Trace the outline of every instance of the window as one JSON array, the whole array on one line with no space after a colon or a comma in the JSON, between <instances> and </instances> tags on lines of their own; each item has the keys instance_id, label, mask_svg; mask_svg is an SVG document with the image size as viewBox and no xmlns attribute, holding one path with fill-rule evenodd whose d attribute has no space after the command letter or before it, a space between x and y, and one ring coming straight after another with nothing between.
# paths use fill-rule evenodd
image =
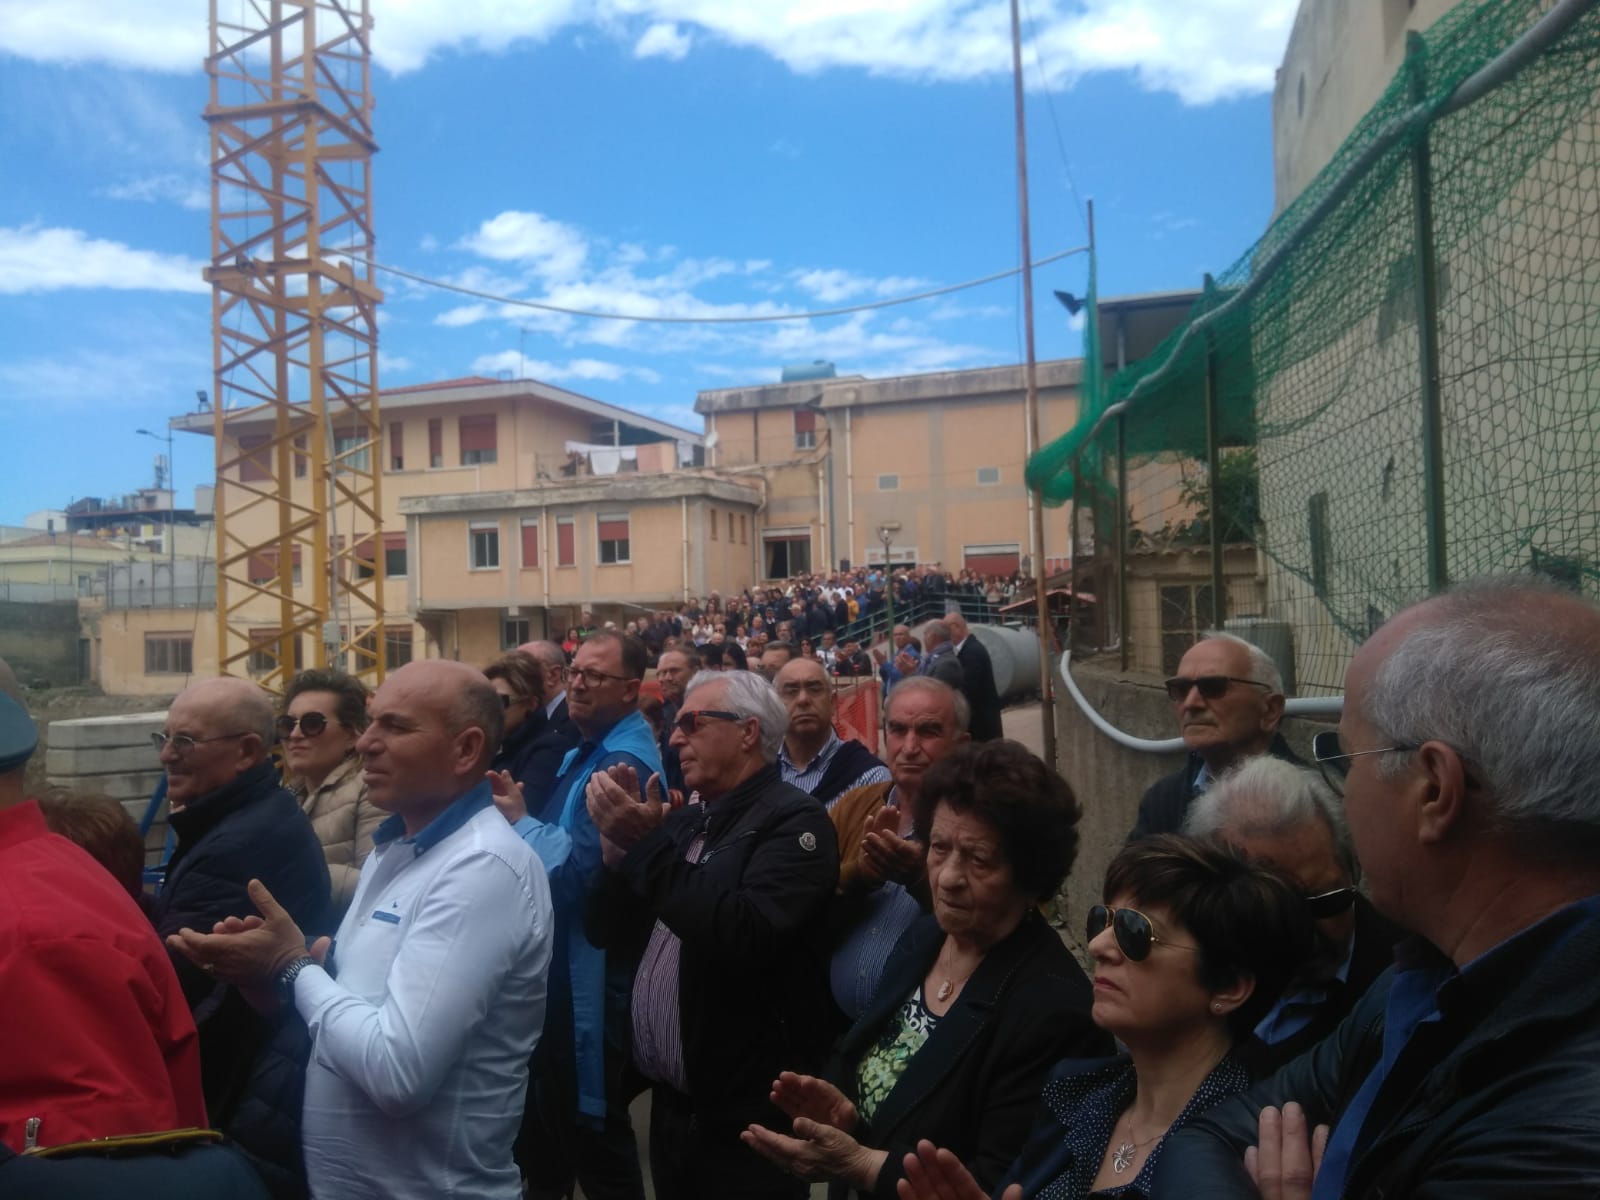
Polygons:
<instances>
[{"instance_id":1,"label":"window","mask_svg":"<svg viewBox=\"0 0 1600 1200\"><path fill-rule=\"evenodd\" d=\"M557 567L570 567L575 565L575 526L573 517L559 517L557 521Z\"/></svg>"},{"instance_id":2,"label":"window","mask_svg":"<svg viewBox=\"0 0 1600 1200\"><path fill-rule=\"evenodd\" d=\"M898 490L899 486L899 478L897 474L880 474L877 478L877 485L879 491Z\"/></svg>"},{"instance_id":3,"label":"window","mask_svg":"<svg viewBox=\"0 0 1600 1200\"><path fill-rule=\"evenodd\" d=\"M188 633L146 633L145 638L145 674L192 674L192 657L193 635Z\"/></svg>"},{"instance_id":4,"label":"window","mask_svg":"<svg viewBox=\"0 0 1600 1200\"><path fill-rule=\"evenodd\" d=\"M1308 532L1313 590L1318 597L1326 598L1328 594L1328 565L1329 543L1328 496L1326 492L1318 492L1308 499Z\"/></svg>"},{"instance_id":5,"label":"window","mask_svg":"<svg viewBox=\"0 0 1600 1200\"><path fill-rule=\"evenodd\" d=\"M390 470L395 471L404 471L404 447L403 422L392 422L389 427L390 435Z\"/></svg>"},{"instance_id":6,"label":"window","mask_svg":"<svg viewBox=\"0 0 1600 1200\"><path fill-rule=\"evenodd\" d=\"M385 670L392 671L411 662L413 653L412 632L411 628L401 628L395 629L386 627L384 635L385 659Z\"/></svg>"},{"instance_id":7,"label":"window","mask_svg":"<svg viewBox=\"0 0 1600 1200\"><path fill-rule=\"evenodd\" d=\"M367 431L353 428L334 431L333 456L341 468L357 471L370 471L371 467L370 445L372 438Z\"/></svg>"},{"instance_id":8,"label":"window","mask_svg":"<svg viewBox=\"0 0 1600 1200\"><path fill-rule=\"evenodd\" d=\"M249 630L251 648L247 663L247 670L253 674L267 673L277 668L281 641L280 631L274 627ZM301 639L297 633L292 639L293 670L298 671L302 669Z\"/></svg>"},{"instance_id":9,"label":"window","mask_svg":"<svg viewBox=\"0 0 1600 1200\"><path fill-rule=\"evenodd\" d=\"M469 524L469 568L475 570L499 569L499 529L497 523L475 523Z\"/></svg>"},{"instance_id":10,"label":"window","mask_svg":"<svg viewBox=\"0 0 1600 1200\"><path fill-rule=\"evenodd\" d=\"M600 514L597 520L598 560L600 564L617 564L630 562L630 525L629 514Z\"/></svg>"},{"instance_id":11,"label":"window","mask_svg":"<svg viewBox=\"0 0 1600 1200\"><path fill-rule=\"evenodd\" d=\"M728 540L731 544L734 539L734 514L731 510L727 513L728 535Z\"/></svg>"},{"instance_id":12,"label":"window","mask_svg":"<svg viewBox=\"0 0 1600 1200\"><path fill-rule=\"evenodd\" d=\"M1168 675L1175 674L1183 656L1199 639L1201 633L1211 625L1213 591L1210 583L1166 585L1159 587L1163 671Z\"/></svg>"},{"instance_id":13,"label":"window","mask_svg":"<svg viewBox=\"0 0 1600 1200\"><path fill-rule=\"evenodd\" d=\"M810 534L799 534L769 535L764 540L766 577L770 579L781 579L810 572L811 543Z\"/></svg>"},{"instance_id":14,"label":"window","mask_svg":"<svg viewBox=\"0 0 1600 1200\"><path fill-rule=\"evenodd\" d=\"M747 514L740 513L739 518L740 544L748 544Z\"/></svg>"},{"instance_id":15,"label":"window","mask_svg":"<svg viewBox=\"0 0 1600 1200\"><path fill-rule=\"evenodd\" d=\"M521 567L526 570L539 567L539 542L540 526L538 520L523 520L520 527L521 553Z\"/></svg>"},{"instance_id":16,"label":"window","mask_svg":"<svg viewBox=\"0 0 1600 1200\"><path fill-rule=\"evenodd\" d=\"M247 564L248 578L251 583L265 585L274 582L278 576L278 552L274 549L269 549L259 554L251 555ZM301 548L296 544L292 549L292 562L291 579L292 586L300 586L302 577L301 562Z\"/></svg>"},{"instance_id":17,"label":"window","mask_svg":"<svg viewBox=\"0 0 1600 1200\"><path fill-rule=\"evenodd\" d=\"M295 478L304 478L308 471L308 444L306 435L297 435L293 441L294 452L293 461L293 472Z\"/></svg>"},{"instance_id":18,"label":"window","mask_svg":"<svg viewBox=\"0 0 1600 1200\"><path fill-rule=\"evenodd\" d=\"M442 468L444 460L443 447L442 418L431 418L428 422L429 456L429 467L435 469Z\"/></svg>"},{"instance_id":19,"label":"window","mask_svg":"<svg viewBox=\"0 0 1600 1200\"><path fill-rule=\"evenodd\" d=\"M496 419L493 414L459 417L460 460L462 465L491 464L497 462L496 441Z\"/></svg>"},{"instance_id":20,"label":"window","mask_svg":"<svg viewBox=\"0 0 1600 1200\"><path fill-rule=\"evenodd\" d=\"M817 414L814 409L802 408L794 410L793 416L794 424L794 448L799 449L811 449L816 447L816 424Z\"/></svg>"},{"instance_id":21,"label":"window","mask_svg":"<svg viewBox=\"0 0 1600 1200\"><path fill-rule=\"evenodd\" d=\"M709 517L710 539L714 541L718 539L718 513L713 507L709 510Z\"/></svg>"},{"instance_id":22,"label":"window","mask_svg":"<svg viewBox=\"0 0 1600 1200\"><path fill-rule=\"evenodd\" d=\"M240 482L260 482L269 481L273 479L271 453L268 443L272 439L267 435L244 435L239 438L238 446L241 455L238 478Z\"/></svg>"},{"instance_id":23,"label":"window","mask_svg":"<svg viewBox=\"0 0 1600 1200\"><path fill-rule=\"evenodd\" d=\"M501 649L506 650L512 650L532 640L529 620L525 618L505 618L502 624L502 638Z\"/></svg>"},{"instance_id":24,"label":"window","mask_svg":"<svg viewBox=\"0 0 1600 1200\"><path fill-rule=\"evenodd\" d=\"M1001 482L1001 473L999 467L979 467L977 471L977 484L981 486L996 485Z\"/></svg>"},{"instance_id":25,"label":"window","mask_svg":"<svg viewBox=\"0 0 1600 1200\"><path fill-rule=\"evenodd\" d=\"M384 573L387 578L403 577L407 574L408 568L406 537L405 533L385 533L384 538Z\"/></svg>"}]
</instances>

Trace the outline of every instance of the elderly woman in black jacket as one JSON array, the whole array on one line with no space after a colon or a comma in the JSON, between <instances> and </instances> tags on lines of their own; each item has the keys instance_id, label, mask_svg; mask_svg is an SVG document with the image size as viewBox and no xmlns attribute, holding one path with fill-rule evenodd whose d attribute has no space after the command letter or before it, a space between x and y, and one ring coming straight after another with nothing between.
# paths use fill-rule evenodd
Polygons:
<instances>
[{"instance_id":1,"label":"elderly woman in black jacket","mask_svg":"<svg viewBox=\"0 0 1600 1200\"><path fill-rule=\"evenodd\" d=\"M742 1136L751 1148L803 1178L832 1180L836 1191L894 1197L904 1155L922 1138L941 1139L969 1162L980 1179L996 1181L1024 1143L1040 1088L1055 1060L1108 1054L1112 1043L1088 1018L1093 995L1084 973L1036 908L1059 887L1076 853L1079 809L1066 782L1015 742L996 741L958 749L929 769L919 795L916 827L928 832L928 876L934 912L911 926L893 952L873 1001L840 1043L827 1079L784 1073L774 1084L773 1101L794 1119L793 1136L754 1125Z\"/></svg>"}]
</instances>

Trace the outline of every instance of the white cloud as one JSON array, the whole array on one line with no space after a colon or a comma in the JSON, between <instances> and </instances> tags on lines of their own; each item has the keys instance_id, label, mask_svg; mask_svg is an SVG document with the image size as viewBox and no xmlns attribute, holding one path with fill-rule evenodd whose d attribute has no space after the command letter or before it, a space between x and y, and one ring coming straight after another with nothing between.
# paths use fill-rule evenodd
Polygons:
<instances>
[{"instance_id":1,"label":"white cloud","mask_svg":"<svg viewBox=\"0 0 1600 1200\"><path fill-rule=\"evenodd\" d=\"M650 26L635 44L633 54L637 58L663 57L674 61L683 59L688 53L691 46L691 40L675 23L661 22Z\"/></svg>"},{"instance_id":2,"label":"white cloud","mask_svg":"<svg viewBox=\"0 0 1600 1200\"><path fill-rule=\"evenodd\" d=\"M506 211L483 222L476 232L461 240L461 248L497 261L514 261L524 264L538 276L551 279L570 279L582 269L589 252L588 243L581 233L573 227L532 212Z\"/></svg>"},{"instance_id":3,"label":"white cloud","mask_svg":"<svg viewBox=\"0 0 1600 1200\"><path fill-rule=\"evenodd\" d=\"M637 367L589 358L575 358L563 364L535 358L526 358L518 351L506 350L480 356L473 361L470 369L475 373L490 375L504 372L515 378L528 378L551 382L574 380L615 382L631 379L653 384L662 381L659 373L649 368Z\"/></svg>"},{"instance_id":4,"label":"white cloud","mask_svg":"<svg viewBox=\"0 0 1600 1200\"><path fill-rule=\"evenodd\" d=\"M691 40L708 39L766 54L805 74L841 67L920 82L1001 78L1010 72L1009 28L1004 5L987 0L765 0L759 4L732 4L725 0L548 0L539 4L496 0L415 0L383 7L374 32L374 54L390 72L416 71L440 53L501 53L569 31L580 37L591 29L644 53L681 57ZM1036 0L1030 13L1036 38L1025 61L1036 87L1040 70L1054 87L1093 72L1131 72L1147 89L1171 92L1194 104L1270 90L1297 7L1297 0ZM165 0L125 0L109 7L103 0L0 0L0 51L36 60L63 63L97 62L175 72L190 71L206 51L206 30L198 8Z\"/></svg>"},{"instance_id":5,"label":"white cloud","mask_svg":"<svg viewBox=\"0 0 1600 1200\"><path fill-rule=\"evenodd\" d=\"M380 372L389 372L402 373L410 371L413 367L412 361L404 356L392 356L380 350L378 354L378 367Z\"/></svg>"},{"instance_id":6,"label":"white cloud","mask_svg":"<svg viewBox=\"0 0 1600 1200\"><path fill-rule=\"evenodd\" d=\"M203 178L191 178L176 174L163 174L132 179L107 188L105 194L112 199L150 203L165 202L176 203L186 209L197 211L210 211L210 189Z\"/></svg>"},{"instance_id":7,"label":"white cloud","mask_svg":"<svg viewBox=\"0 0 1600 1200\"><path fill-rule=\"evenodd\" d=\"M799 287L822 303L833 305L864 297L888 299L929 288L929 281L913 277L894 276L878 279L866 277L841 269L813 269L794 270L790 276Z\"/></svg>"},{"instance_id":8,"label":"white cloud","mask_svg":"<svg viewBox=\"0 0 1600 1200\"><path fill-rule=\"evenodd\" d=\"M99 288L199 293L210 294L210 286L201 278L202 262L178 256L136 249L119 242L90 238L78 229L29 227L14 228L0 227L0 294L17 294Z\"/></svg>"},{"instance_id":9,"label":"white cloud","mask_svg":"<svg viewBox=\"0 0 1600 1200\"><path fill-rule=\"evenodd\" d=\"M427 234L422 237L419 242L419 251L426 253L430 253L436 251L439 246L438 240L432 234Z\"/></svg>"}]
</instances>

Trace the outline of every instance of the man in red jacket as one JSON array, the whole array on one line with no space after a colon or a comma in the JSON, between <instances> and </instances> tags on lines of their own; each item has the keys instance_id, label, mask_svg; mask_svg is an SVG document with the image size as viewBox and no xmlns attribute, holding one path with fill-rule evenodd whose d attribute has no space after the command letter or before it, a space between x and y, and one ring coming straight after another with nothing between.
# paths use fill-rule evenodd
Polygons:
<instances>
[{"instance_id":1,"label":"man in red jacket","mask_svg":"<svg viewBox=\"0 0 1600 1200\"><path fill-rule=\"evenodd\" d=\"M168 954L137 904L104 867L73 843L48 831L37 804L25 796L24 771L38 738L9 668L0 661L0 994L7 1008L0 1032L0 1142L15 1150L119 1135L206 1126L196 1030Z\"/></svg>"}]
</instances>

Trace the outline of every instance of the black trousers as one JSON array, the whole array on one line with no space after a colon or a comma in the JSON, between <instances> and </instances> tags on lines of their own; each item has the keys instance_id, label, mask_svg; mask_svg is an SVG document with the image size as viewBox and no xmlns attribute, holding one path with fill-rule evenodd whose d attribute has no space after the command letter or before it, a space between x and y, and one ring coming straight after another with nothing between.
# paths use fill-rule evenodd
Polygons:
<instances>
[{"instance_id":1,"label":"black trousers","mask_svg":"<svg viewBox=\"0 0 1600 1200\"><path fill-rule=\"evenodd\" d=\"M552 1200L573 1195L575 1184L580 1184L587 1200L644 1200L644 1187L636 1140L628 1111L630 1102L645 1086L631 1064L631 1021L627 992L617 993L608 983L607 1008L604 1026L606 1114L602 1125L577 1115L578 1089L570 995L551 988L544 1031L530 1067L530 1081L522 1128L515 1147L515 1157L527 1181L529 1200Z\"/></svg>"},{"instance_id":2,"label":"black trousers","mask_svg":"<svg viewBox=\"0 0 1600 1200\"><path fill-rule=\"evenodd\" d=\"M778 1111L767 1103L755 1103L737 1115L727 1110L714 1114L698 1108L692 1100L664 1084L656 1084L651 1096L650 1162L656 1200L806 1200L810 1186L773 1165L740 1142L739 1134L753 1121L771 1128L786 1128Z\"/></svg>"}]
</instances>

